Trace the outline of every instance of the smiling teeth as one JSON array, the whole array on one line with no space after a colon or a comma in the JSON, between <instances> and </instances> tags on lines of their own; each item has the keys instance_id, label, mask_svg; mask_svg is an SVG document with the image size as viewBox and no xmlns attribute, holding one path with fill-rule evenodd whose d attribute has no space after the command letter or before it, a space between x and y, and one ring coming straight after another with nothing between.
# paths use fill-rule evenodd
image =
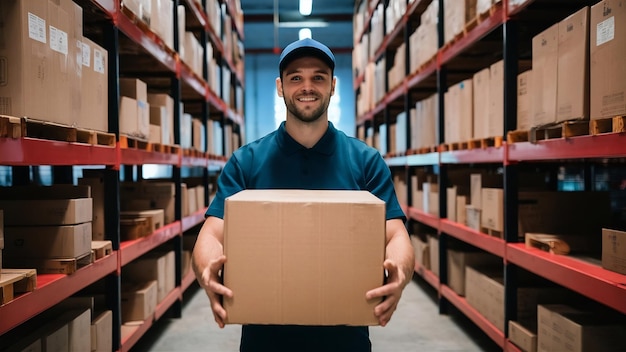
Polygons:
<instances>
[{"instance_id":1,"label":"smiling teeth","mask_svg":"<svg viewBox=\"0 0 626 352\"><path fill-rule=\"evenodd\" d=\"M298 100L303 101L313 101L316 99L314 98L301 98Z\"/></svg>"}]
</instances>

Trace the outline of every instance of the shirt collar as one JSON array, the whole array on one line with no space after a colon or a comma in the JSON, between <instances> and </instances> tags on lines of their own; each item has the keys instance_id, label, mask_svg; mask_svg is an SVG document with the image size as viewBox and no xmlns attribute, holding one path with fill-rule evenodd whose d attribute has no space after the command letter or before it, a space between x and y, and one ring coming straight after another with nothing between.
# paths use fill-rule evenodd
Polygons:
<instances>
[{"instance_id":1,"label":"shirt collar","mask_svg":"<svg viewBox=\"0 0 626 352\"><path fill-rule=\"evenodd\" d=\"M330 155L334 152L336 145L337 131L331 121L329 121L327 130L320 140L311 148L308 150L325 155ZM279 146L283 152L289 155L299 151L307 149L307 148L303 146L292 138L287 132L285 127L285 123L283 120L277 131L277 141Z\"/></svg>"}]
</instances>

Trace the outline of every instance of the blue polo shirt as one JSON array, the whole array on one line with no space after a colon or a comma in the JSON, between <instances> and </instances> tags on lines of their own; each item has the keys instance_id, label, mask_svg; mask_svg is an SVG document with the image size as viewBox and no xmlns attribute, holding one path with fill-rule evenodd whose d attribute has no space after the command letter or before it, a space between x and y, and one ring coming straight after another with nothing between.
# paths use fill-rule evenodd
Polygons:
<instances>
[{"instance_id":1,"label":"blue polo shirt","mask_svg":"<svg viewBox=\"0 0 626 352\"><path fill-rule=\"evenodd\" d=\"M404 220L405 216L397 200L389 168L377 151L356 138L349 137L337 129L329 121L328 130L313 148L307 148L298 143L287 133L283 122L277 130L235 151L226 164L218 179L217 193L205 215L224 218L224 199L244 189L302 189L347 190L366 190L386 202L386 219L400 218ZM241 351L279 351L284 350L303 351L307 350L340 351L367 351L371 349L367 327L337 326L324 327L257 325L245 325L242 330Z\"/></svg>"}]
</instances>

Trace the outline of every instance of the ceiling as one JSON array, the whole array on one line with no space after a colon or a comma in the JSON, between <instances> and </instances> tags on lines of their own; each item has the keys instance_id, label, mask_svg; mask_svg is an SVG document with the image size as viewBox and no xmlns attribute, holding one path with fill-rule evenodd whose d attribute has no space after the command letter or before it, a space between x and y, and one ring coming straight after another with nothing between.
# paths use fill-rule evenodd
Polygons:
<instances>
[{"instance_id":1,"label":"ceiling","mask_svg":"<svg viewBox=\"0 0 626 352\"><path fill-rule=\"evenodd\" d=\"M313 38L324 43L336 52L350 52L353 45L352 20L355 0L313 0L312 13L308 16L303 16L299 13L297 0L240 0L244 16L244 45L247 53L266 53L279 52L291 42L298 39L298 32L303 26L311 29ZM278 17L278 28L274 22L276 13Z\"/></svg>"}]
</instances>

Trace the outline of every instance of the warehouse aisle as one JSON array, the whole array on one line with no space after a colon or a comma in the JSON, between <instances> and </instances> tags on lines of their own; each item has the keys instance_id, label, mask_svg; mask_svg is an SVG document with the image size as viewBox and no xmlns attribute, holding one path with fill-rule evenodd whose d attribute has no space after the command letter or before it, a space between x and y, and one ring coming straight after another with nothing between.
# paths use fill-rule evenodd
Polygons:
<instances>
[{"instance_id":1,"label":"warehouse aisle","mask_svg":"<svg viewBox=\"0 0 626 352\"><path fill-rule=\"evenodd\" d=\"M439 315L435 301L437 292L420 278L416 278L406 288L398 310L387 327L371 327L370 332L374 352L426 351L430 352L443 351L448 352L501 351L498 347L476 327L458 312L453 312L449 315ZM148 351L165 352L223 352L238 351L240 326L226 326L222 331L217 327L212 318L207 298L195 283L184 296L185 302L182 319L162 319L133 347L132 352Z\"/></svg>"}]
</instances>

